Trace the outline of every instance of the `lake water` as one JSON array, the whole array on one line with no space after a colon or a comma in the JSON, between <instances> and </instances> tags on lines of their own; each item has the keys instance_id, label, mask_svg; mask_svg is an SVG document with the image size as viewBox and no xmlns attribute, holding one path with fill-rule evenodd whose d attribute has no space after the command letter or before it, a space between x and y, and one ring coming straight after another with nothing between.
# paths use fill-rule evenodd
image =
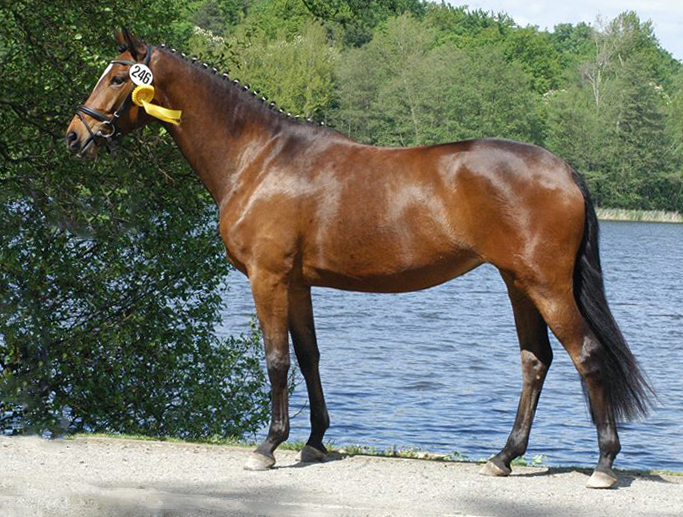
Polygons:
<instances>
[{"instance_id":1,"label":"lake water","mask_svg":"<svg viewBox=\"0 0 683 517\"><path fill-rule=\"evenodd\" d=\"M314 289L313 298L321 360L321 375L332 424L325 437L337 447L357 443L381 448L413 448L447 454L455 452L474 460L488 458L504 445L513 422L521 386L518 346L511 309L503 282L494 268L485 266L444 285L421 292L404 294L372 294ZM661 398L657 408L646 420L621 426L622 451L615 464L618 468L683 470L683 225L602 222L601 251L608 296L614 314L631 347ZM596 436L584 403L579 378L565 350L553 339L555 358L544 387L532 432L526 459L543 454L545 464L593 466L597 458ZM254 308L246 278L237 272L230 277L223 331L236 335L247 330ZM291 440L307 440L309 431L308 411L305 387L302 380L290 401Z\"/></svg>"}]
</instances>

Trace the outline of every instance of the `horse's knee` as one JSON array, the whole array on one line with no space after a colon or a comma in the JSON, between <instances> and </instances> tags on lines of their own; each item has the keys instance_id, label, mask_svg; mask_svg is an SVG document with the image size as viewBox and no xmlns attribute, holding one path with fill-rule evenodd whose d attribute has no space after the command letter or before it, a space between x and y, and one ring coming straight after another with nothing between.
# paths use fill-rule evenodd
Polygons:
<instances>
[{"instance_id":1,"label":"horse's knee","mask_svg":"<svg viewBox=\"0 0 683 517\"><path fill-rule=\"evenodd\" d=\"M283 353L279 351L271 351L266 356L267 370L272 383L277 383L286 382L287 377L290 365L290 359L288 351Z\"/></svg>"}]
</instances>

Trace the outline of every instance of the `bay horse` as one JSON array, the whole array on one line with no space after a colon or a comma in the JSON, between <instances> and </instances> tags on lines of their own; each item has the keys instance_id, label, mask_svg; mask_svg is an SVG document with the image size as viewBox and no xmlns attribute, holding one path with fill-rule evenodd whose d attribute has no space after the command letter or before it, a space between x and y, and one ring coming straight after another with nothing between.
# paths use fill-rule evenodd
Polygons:
<instances>
[{"instance_id":1,"label":"bay horse","mask_svg":"<svg viewBox=\"0 0 683 517\"><path fill-rule=\"evenodd\" d=\"M448 281L488 262L500 271L512 304L521 353L523 385L514 426L503 449L483 466L482 475L509 476L511 460L525 453L540 393L553 357L548 336L549 327L569 354L583 382L598 440L600 458L586 486L606 489L618 484L612 466L620 448L617 423L647 414L652 390L611 314L605 295L598 246L598 223L585 181L566 163L543 148L507 140L480 139L415 148L386 148L364 145L326 127L290 117L229 78L166 47L147 45L123 28L115 33L120 50L68 127L65 141L70 152L94 158L98 147L159 118L214 199L220 211L220 233L230 262L248 277L264 339L267 370L271 387L271 421L267 436L251 455L244 468L261 471L275 465L274 451L289 435L287 378L290 361L288 334L306 383L310 405L311 434L299 458L304 462L323 460L327 452L322 439L330 423L319 375L319 357L311 300L311 286L370 292L397 293L424 289ZM142 99L132 99L134 90L139 83L153 89Z\"/></svg>"}]
</instances>

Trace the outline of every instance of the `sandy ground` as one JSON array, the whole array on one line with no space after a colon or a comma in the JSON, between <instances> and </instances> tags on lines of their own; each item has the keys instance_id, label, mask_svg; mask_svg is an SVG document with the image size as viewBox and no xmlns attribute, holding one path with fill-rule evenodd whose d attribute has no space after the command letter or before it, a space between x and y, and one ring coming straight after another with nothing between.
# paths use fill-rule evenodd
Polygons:
<instances>
[{"instance_id":1,"label":"sandy ground","mask_svg":"<svg viewBox=\"0 0 683 517\"><path fill-rule=\"evenodd\" d=\"M0 517L44 516L48 517L247 516L469 516L484 517L683 516L683 477L619 473L619 486L616 490L599 491L584 489L587 473L572 469L516 468L510 478L490 478L477 475L479 465L408 459L334 455L323 464L297 464L294 452L279 451L277 468L266 472L249 472L242 469L250 450L233 447L94 438L50 442L37 438L0 438Z\"/></svg>"}]
</instances>

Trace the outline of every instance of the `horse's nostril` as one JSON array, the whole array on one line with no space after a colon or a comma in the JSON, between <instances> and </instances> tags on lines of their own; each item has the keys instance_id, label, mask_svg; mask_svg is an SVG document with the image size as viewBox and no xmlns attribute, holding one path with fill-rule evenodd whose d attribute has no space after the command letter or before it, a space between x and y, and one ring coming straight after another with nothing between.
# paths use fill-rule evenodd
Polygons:
<instances>
[{"instance_id":1,"label":"horse's nostril","mask_svg":"<svg viewBox=\"0 0 683 517\"><path fill-rule=\"evenodd\" d=\"M71 150L77 150L79 146L79 139L78 134L74 131L70 131L72 132L67 133L66 138L67 147Z\"/></svg>"}]
</instances>

